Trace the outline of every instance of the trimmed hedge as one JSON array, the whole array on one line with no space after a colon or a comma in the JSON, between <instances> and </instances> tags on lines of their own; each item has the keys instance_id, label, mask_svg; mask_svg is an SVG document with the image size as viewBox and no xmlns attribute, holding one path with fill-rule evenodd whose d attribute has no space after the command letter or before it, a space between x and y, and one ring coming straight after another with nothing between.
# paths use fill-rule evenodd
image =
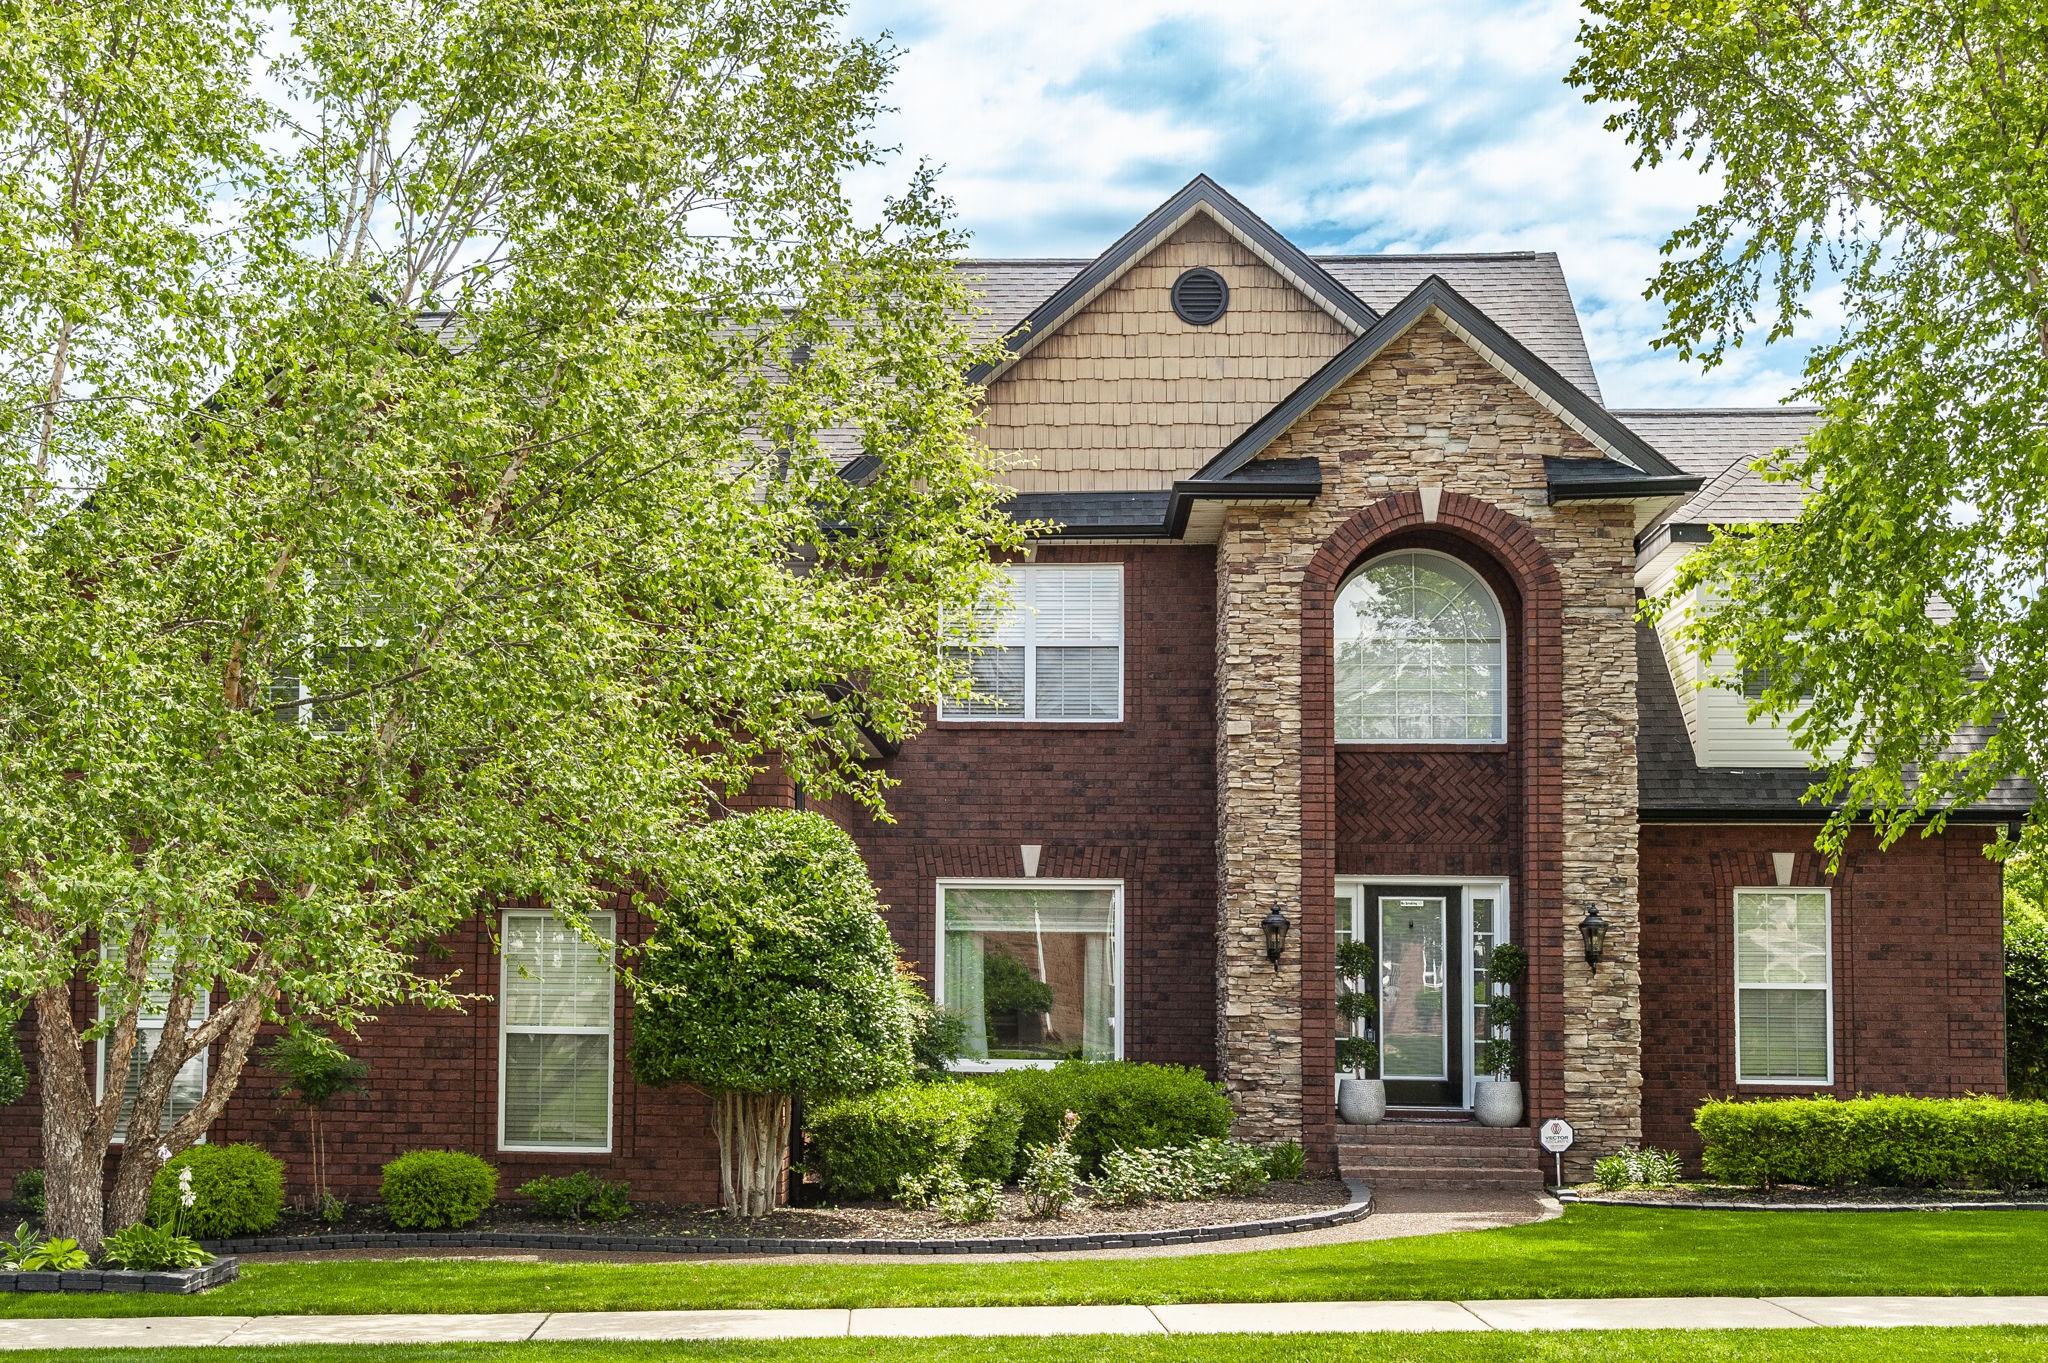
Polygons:
<instances>
[{"instance_id":1,"label":"trimmed hedge","mask_svg":"<svg viewBox=\"0 0 2048 1363\"><path fill-rule=\"evenodd\" d=\"M903 1084L869 1094L824 1101L809 1109L806 1119L809 1161L832 1196L863 1198L894 1196L903 1177L926 1175L953 1151L959 1151L961 1171L968 1180L1007 1181L1015 1160L1022 1114L1016 1105L989 1088L960 1082L934 1081Z\"/></svg>"},{"instance_id":2,"label":"trimmed hedge","mask_svg":"<svg viewBox=\"0 0 2048 1363\"><path fill-rule=\"evenodd\" d=\"M1768 1189L1782 1183L1827 1187L1858 1185L1921 1188L1993 1187L2007 1189L2048 1186L2048 1103L1981 1097L1946 1099L1865 1096L1850 1100L1820 1097L1707 1102L1696 1111L1694 1125L1704 1143L1702 1166L1708 1178Z\"/></svg>"},{"instance_id":3,"label":"trimmed hedge","mask_svg":"<svg viewBox=\"0 0 2048 1363\"><path fill-rule=\"evenodd\" d=\"M1057 1138L1063 1115L1070 1110L1080 1118L1071 1146L1085 1173L1094 1174L1109 1151L1192 1145L1201 1139L1227 1137L1234 1117L1223 1090L1197 1070L1177 1066L1124 1062L1091 1062L1066 1061L1049 1069L1015 1069L976 1077L974 1083L991 1088L1015 1103L1022 1112L1021 1144L1047 1144Z\"/></svg>"},{"instance_id":4,"label":"trimmed hedge","mask_svg":"<svg viewBox=\"0 0 2048 1363\"><path fill-rule=\"evenodd\" d=\"M283 1163L257 1146L246 1144L192 1146L171 1159L154 1175L147 1201L146 1220L161 1227L175 1224L180 1232L197 1239L220 1239L261 1232L275 1225L282 1211ZM191 1169L194 1206L188 1210L180 1207L179 1175L186 1168Z\"/></svg>"},{"instance_id":5,"label":"trimmed hedge","mask_svg":"<svg viewBox=\"0 0 2048 1363\"><path fill-rule=\"evenodd\" d=\"M495 1201L498 1174L494 1166L467 1152L428 1150L408 1153L383 1166L381 1192L392 1225L407 1229L435 1229L461 1227L474 1221Z\"/></svg>"}]
</instances>

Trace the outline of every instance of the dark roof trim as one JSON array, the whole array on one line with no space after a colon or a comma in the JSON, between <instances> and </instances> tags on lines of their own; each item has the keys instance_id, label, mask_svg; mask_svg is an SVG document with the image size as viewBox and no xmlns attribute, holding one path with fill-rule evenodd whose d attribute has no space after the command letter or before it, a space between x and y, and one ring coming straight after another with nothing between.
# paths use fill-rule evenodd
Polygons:
<instances>
[{"instance_id":1,"label":"dark roof trim","mask_svg":"<svg viewBox=\"0 0 2048 1363\"><path fill-rule=\"evenodd\" d=\"M1692 477L1666 460L1661 454L1491 320L1439 276L1433 273L1348 347L1340 352L1200 471L1197 479L1225 478L1251 461L1292 425L1431 311L1439 312L1513 368L1516 373L1594 435L1597 439L1638 467L1637 478L1684 479ZM1639 492L1610 495L1663 496L1673 492Z\"/></svg>"},{"instance_id":2,"label":"dark roof trim","mask_svg":"<svg viewBox=\"0 0 2048 1363\"><path fill-rule=\"evenodd\" d=\"M1706 544L1712 541L1713 526L1701 523L1668 521L1653 527L1637 538L1636 549L1640 556L1654 556L1670 545Z\"/></svg>"},{"instance_id":3,"label":"dark roof trim","mask_svg":"<svg viewBox=\"0 0 2048 1363\"><path fill-rule=\"evenodd\" d=\"M1639 823L1764 824L1802 824L1818 826L1827 821L1829 810L1812 807L1797 808L1726 808L1643 807L1638 812ZM1980 804L1953 811L1945 816L1945 823L1972 826L2015 822L2025 817L2027 806L2001 806ZM1859 816L1855 821L1859 826L1871 823L1867 816ZM1924 826L1924 820L1913 827Z\"/></svg>"},{"instance_id":4,"label":"dark roof trim","mask_svg":"<svg viewBox=\"0 0 2048 1363\"><path fill-rule=\"evenodd\" d=\"M1054 538L1121 539L1177 539L1183 536L1196 501L1312 501L1322 490L1320 466L1313 458L1268 461L1239 477L1220 480L1180 480L1165 492L1060 492L1018 493L1002 505L1017 520L1049 520L1058 523Z\"/></svg>"},{"instance_id":5,"label":"dark roof trim","mask_svg":"<svg viewBox=\"0 0 2048 1363\"><path fill-rule=\"evenodd\" d=\"M1090 296L1123 271L1169 229L1201 206L1306 282L1360 331L1372 327L1379 315L1337 281L1328 272L1206 175L1199 175L1152 212L1023 319L1003 339L1007 354L1002 360L970 369L968 381L982 383L1020 354L1030 340L1053 329Z\"/></svg>"},{"instance_id":6,"label":"dark roof trim","mask_svg":"<svg viewBox=\"0 0 2048 1363\"><path fill-rule=\"evenodd\" d=\"M1549 492L1552 502L1686 496L1699 490L1705 480L1700 476L1684 474L1674 477L1648 475L1616 460L1548 457L1545 461Z\"/></svg>"}]
</instances>

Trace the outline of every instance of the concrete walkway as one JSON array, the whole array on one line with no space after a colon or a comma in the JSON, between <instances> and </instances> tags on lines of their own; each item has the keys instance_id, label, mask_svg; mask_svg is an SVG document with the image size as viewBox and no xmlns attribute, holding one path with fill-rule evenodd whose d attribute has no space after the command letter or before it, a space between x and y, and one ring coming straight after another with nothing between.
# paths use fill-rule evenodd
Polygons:
<instances>
[{"instance_id":1,"label":"concrete walkway","mask_svg":"<svg viewBox=\"0 0 2048 1363\"><path fill-rule=\"evenodd\" d=\"M2020 1297L1899 1297L1675 1298L1476 1301L1387 1301L1101 1306L1027 1306L417 1315L132 1318L100 1320L0 1320L0 1349L282 1345L320 1343L504 1343L528 1340L743 1340L838 1337L1149 1335L1241 1333L1497 1331L2048 1325L2048 1296Z\"/></svg>"}]
</instances>

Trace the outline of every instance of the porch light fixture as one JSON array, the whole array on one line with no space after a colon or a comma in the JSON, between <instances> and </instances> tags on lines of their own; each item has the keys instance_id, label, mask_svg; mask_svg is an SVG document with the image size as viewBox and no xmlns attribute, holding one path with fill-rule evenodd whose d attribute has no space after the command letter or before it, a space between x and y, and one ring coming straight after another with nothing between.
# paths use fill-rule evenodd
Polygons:
<instances>
[{"instance_id":1,"label":"porch light fixture","mask_svg":"<svg viewBox=\"0 0 2048 1363\"><path fill-rule=\"evenodd\" d=\"M1276 905L1261 921L1267 959L1277 974L1287 936L1291 927L1291 922Z\"/></svg>"},{"instance_id":2,"label":"porch light fixture","mask_svg":"<svg viewBox=\"0 0 2048 1363\"><path fill-rule=\"evenodd\" d=\"M1604 956L1606 939L1609 925L1600 915L1597 904L1588 908L1585 916L1577 927L1583 941L1585 961L1594 971Z\"/></svg>"}]
</instances>

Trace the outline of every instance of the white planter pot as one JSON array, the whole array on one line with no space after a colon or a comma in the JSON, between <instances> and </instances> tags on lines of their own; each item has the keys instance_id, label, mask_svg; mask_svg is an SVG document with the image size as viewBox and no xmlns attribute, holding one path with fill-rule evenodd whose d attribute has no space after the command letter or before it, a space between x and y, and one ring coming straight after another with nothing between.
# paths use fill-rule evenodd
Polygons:
<instances>
[{"instance_id":1,"label":"white planter pot","mask_svg":"<svg viewBox=\"0 0 2048 1363\"><path fill-rule=\"evenodd\" d=\"M1479 1079L1474 1084L1474 1116L1479 1124L1489 1127L1510 1127L1521 1123L1524 1111L1523 1089L1520 1081L1489 1079Z\"/></svg>"},{"instance_id":2,"label":"white planter pot","mask_svg":"<svg viewBox=\"0 0 2048 1363\"><path fill-rule=\"evenodd\" d=\"M1384 1080L1347 1078L1339 1080L1337 1104L1339 1116L1344 1123L1358 1125L1376 1124L1384 1119L1387 1107Z\"/></svg>"}]
</instances>

